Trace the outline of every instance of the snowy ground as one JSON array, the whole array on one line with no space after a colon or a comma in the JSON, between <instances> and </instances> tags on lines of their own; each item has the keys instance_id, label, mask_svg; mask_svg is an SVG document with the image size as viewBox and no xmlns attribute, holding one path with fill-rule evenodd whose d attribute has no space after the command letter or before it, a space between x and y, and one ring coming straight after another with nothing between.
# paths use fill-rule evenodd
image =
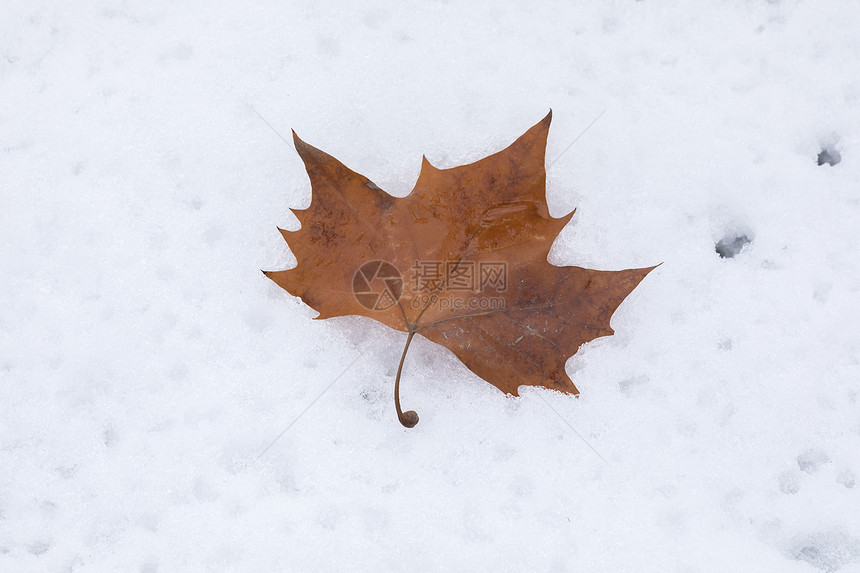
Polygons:
<instances>
[{"instance_id":1,"label":"snowy ground","mask_svg":"<svg viewBox=\"0 0 860 573\"><path fill-rule=\"evenodd\" d=\"M776 1L529 3L367 2L79 2L3 0L0 34L0 571L467 571L860 571L860 325L860 6L855 2ZM588 343L566 366L582 393L580 400L537 389L510 399L470 373L442 348L418 339L407 360L402 401L422 415L417 429L399 426L392 407L393 377L405 336L363 318L311 321L315 313L265 279L258 269L284 268L293 260L275 227L298 225L288 208L307 206L311 190L299 157L255 115L252 106L285 135L292 129L397 196L410 192L424 152L440 168L470 162L505 146L553 108L548 198L554 216L579 208L552 251L551 262L611 270L664 262L614 315L615 336ZM720 258L714 247L743 235L752 240L734 258ZM606 113L567 153L561 152L602 111ZM842 161L818 166L823 148ZM258 455L293 421L287 432L258 460Z\"/></svg>"}]
</instances>

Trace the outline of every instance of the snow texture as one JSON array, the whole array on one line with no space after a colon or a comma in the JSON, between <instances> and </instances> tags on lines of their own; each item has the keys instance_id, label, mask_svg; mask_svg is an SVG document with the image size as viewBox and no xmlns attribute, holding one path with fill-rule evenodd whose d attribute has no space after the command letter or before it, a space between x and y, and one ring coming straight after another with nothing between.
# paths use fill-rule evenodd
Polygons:
<instances>
[{"instance_id":1,"label":"snow texture","mask_svg":"<svg viewBox=\"0 0 860 573\"><path fill-rule=\"evenodd\" d=\"M860 4L850 1L572 2L175 2L4 0L0 36L0 571L860 571L860 316ZM314 312L266 280L259 269L284 269L294 261L275 227L298 228L287 207L307 207L311 191L301 160L253 111L286 136L290 128L397 196L409 193L424 154L440 168L471 162L507 145L551 109L554 113L548 148L548 200L554 217L579 209L550 254L550 262L613 270L661 263L613 316L616 335L588 343L566 364L582 398L532 388L511 399L470 373L448 351L417 337L407 358L402 391L404 406L422 415L413 431L397 424L392 404L393 378L405 336L360 317L313 321ZM600 119L564 154L566 147L602 112Z\"/></svg>"}]
</instances>

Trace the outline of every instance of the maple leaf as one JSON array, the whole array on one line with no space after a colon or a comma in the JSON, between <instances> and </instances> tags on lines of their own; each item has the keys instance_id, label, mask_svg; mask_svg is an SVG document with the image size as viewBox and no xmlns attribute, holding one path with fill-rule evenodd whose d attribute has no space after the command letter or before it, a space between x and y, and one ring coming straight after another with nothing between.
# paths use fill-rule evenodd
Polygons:
<instances>
[{"instance_id":1,"label":"maple leaf","mask_svg":"<svg viewBox=\"0 0 860 573\"><path fill-rule=\"evenodd\" d=\"M557 267L546 260L553 242L574 213L557 218L550 216L545 195L545 149L552 111L506 149L471 164L447 169L435 169L424 156L416 186L408 196L400 198L389 195L364 176L354 172L333 157L305 143L293 132L295 146L305 165L312 185L312 200L308 209L292 210L302 225L296 232L279 229L297 259L296 268L263 273L319 313L318 319L350 315L366 316L408 334L395 381L395 405L400 423L410 428L419 421L415 411L401 412L398 386L406 353L415 333L448 348L475 374L508 394L517 395L520 385L540 386L571 394L579 392L565 371L565 361L587 341L613 334L609 319L623 300L654 267L602 272L573 266Z\"/></svg>"}]
</instances>

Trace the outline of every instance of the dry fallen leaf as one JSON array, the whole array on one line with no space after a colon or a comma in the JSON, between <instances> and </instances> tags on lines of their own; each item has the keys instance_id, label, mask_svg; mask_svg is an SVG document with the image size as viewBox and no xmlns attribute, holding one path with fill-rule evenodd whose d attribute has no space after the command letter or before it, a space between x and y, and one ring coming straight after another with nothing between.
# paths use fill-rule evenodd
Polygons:
<instances>
[{"instance_id":1,"label":"dry fallen leaf","mask_svg":"<svg viewBox=\"0 0 860 573\"><path fill-rule=\"evenodd\" d=\"M613 334L609 318L623 300L654 267L613 271L553 266L546 259L555 238L574 213L556 219L549 215L545 194L545 149L552 112L503 151L471 164L448 169L436 169L425 158L414 190L402 199L390 195L331 156L303 142L293 133L296 148L305 164L312 186L312 202L307 209L293 211L301 223L300 231L280 230L299 263L292 269L265 273L270 279L320 313L318 319L350 315L367 316L408 334L395 383L395 404L400 422L410 428L418 422L417 413L400 411L399 384L405 354L415 333L450 349L471 371L506 393L517 395L519 385L541 386L576 395L578 391L565 371L565 362L586 341Z\"/></svg>"}]
</instances>

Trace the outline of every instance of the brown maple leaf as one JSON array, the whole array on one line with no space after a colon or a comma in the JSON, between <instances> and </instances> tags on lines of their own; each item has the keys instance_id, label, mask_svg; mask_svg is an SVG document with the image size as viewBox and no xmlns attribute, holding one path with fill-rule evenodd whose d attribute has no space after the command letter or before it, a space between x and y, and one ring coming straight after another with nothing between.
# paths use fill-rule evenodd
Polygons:
<instances>
[{"instance_id":1,"label":"brown maple leaf","mask_svg":"<svg viewBox=\"0 0 860 573\"><path fill-rule=\"evenodd\" d=\"M414 190L404 198L393 197L328 154L305 143L293 132L295 147L305 164L312 186L312 202L307 209L293 211L301 223L300 231L280 230L299 263L292 269L265 273L270 279L320 313L317 319L361 314L408 334L395 381L395 404L399 420L408 428L418 423L417 413L400 410L399 385L405 355L415 333L450 349L471 371L508 394L517 395L519 385L541 386L574 395L579 392L565 371L565 362L586 341L613 334L609 318L623 300L654 267L616 271L598 271L573 266L557 267L546 261L552 243L574 212L559 218L550 217L545 195L545 149L552 112L504 150L471 164L448 169L436 169L425 158Z\"/></svg>"}]
</instances>

